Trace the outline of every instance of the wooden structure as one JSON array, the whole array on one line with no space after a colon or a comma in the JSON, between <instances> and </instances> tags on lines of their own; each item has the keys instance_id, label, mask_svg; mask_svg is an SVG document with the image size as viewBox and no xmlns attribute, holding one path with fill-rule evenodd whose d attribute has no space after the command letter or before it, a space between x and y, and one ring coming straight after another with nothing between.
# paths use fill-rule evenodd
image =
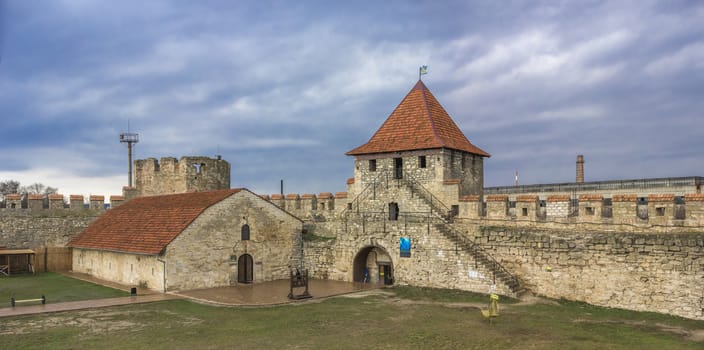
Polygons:
<instances>
[{"instance_id":1,"label":"wooden structure","mask_svg":"<svg viewBox=\"0 0 704 350\"><path fill-rule=\"evenodd\" d=\"M8 276L13 273L29 272L34 273L35 253L32 249L0 249L0 276Z\"/></svg>"},{"instance_id":2,"label":"wooden structure","mask_svg":"<svg viewBox=\"0 0 704 350\"><path fill-rule=\"evenodd\" d=\"M46 304L46 299L45 295L42 295L41 298L31 299L18 300L13 297L11 299L11 305L13 308L15 307L17 303L24 303L37 302L41 302L42 305Z\"/></svg>"},{"instance_id":3,"label":"wooden structure","mask_svg":"<svg viewBox=\"0 0 704 350\"><path fill-rule=\"evenodd\" d=\"M300 270L296 269L294 274L294 270L290 270L290 292L288 296L289 299L297 300L311 298L313 296L309 294L308 281L309 281L307 268L301 274ZM305 288L302 294L294 294L294 288Z\"/></svg>"}]
</instances>

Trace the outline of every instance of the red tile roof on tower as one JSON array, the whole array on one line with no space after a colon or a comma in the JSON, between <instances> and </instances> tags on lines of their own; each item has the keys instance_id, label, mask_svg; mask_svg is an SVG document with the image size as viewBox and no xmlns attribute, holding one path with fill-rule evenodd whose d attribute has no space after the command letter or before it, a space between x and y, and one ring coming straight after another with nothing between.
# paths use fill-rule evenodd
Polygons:
<instances>
[{"instance_id":1,"label":"red tile roof on tower","mask_svg":"<svg viewBox=\"0 0 704 350\"><path fill-rule=\"evenodd\" d=\"M69 247L126 252L151 255L157 255L174 239L182 232L202 213L209 207L242 190L243 189L229 189L225 190L144 197L135 198L115 208L108 210L79 235L69 242Z\"/></svg>"},{"instance_id":2,"label":"red tile roof on tower","mask_svg":"<svg viewBox=\"0 0 704 350\"><path fill-rule=\"evenodd\" d=\"M473 145L469 141L445 110L420 79L367 143L346 153L348 155L357 155L381 153L427 149L448 148L467 152L485 157L490 157L488 153Z\"/></svg>"}]
</instances>

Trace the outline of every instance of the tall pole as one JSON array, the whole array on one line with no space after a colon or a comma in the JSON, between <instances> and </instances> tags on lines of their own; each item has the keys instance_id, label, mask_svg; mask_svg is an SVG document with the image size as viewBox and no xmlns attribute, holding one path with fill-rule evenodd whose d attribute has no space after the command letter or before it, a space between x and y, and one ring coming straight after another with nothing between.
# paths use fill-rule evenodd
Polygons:
<instances>
[{"instance_id":1,"label":"tall pole","mask_svg":"<svg viewBox=\"0 0 704 350\"><path fill-rule=\"evenodd\" d=\"M132 151L132 142L128 142L128 187L133 187L133 178Z\"/></svg>"},{"instance_id":2,"label":"tall pole","mask_svg":"<svg viewBox=\"0 0 704 350\"><path fill-rule=\"evenodd\" d=\"M133 144L140 142L139 141L139 137L137 133L131 133L129 130L129 120L128 123L128 133L120 133L120 143L127 143L128 147L128 186L131 188L133 185L133 172L132 151Z\"/></svg>"}]
</instances>

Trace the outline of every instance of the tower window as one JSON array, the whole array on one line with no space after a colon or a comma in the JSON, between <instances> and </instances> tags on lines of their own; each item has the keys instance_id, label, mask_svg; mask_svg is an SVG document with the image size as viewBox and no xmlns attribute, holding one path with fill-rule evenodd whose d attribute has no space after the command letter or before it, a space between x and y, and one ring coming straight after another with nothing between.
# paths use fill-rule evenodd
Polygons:
<instances>
[{"instance_id":1,"label":"tower window","mask_svg":"<svg viewBox=\"0 0 704 350\"><path fill-rule=\"evenodd\" d=\"M205 163L194 163L193 166L195 168L196 172L196 174L201 174L203 170L204 166L205 168Z\"/></svg>"},{"instance_id":2,"label":"tower window","mask_svg":"<svg viewBox=\"0 0 704 350\"><path fill-rule=\"evenodd\" d=\"M426 156L419 156L418 158L419 164L419 168L426 168L427 165L426 160Z\"/></svg>"},{"instance_id":3,"label":"tower window","mask_svg":"<svg viewBox=\"0 0 704 350\"><path fill-rule=\"evenodd\" d=\"M394 178L397 179L402 179L403 177L403 163L402 158L394 158Z\"/></svg>"},{"instance_id":4,"label":"tower window","mask_svg":"<svg viewBox=\"0 0 704 350\"><path fill-rule=\"evenodd\" d=\"M369 171L371 172L375 172L376 170L376 159L372 159L370 160L369 161Z\"/></svg>"},{"instance_id":5,"label":"tower window","mask_svg":"<svg viewBox=\"0 0 704 350\"><path fill-rule=\"evenodd\" d=\"M241 229L241 240L244 241L249 240L250 238L250 228L248 224L244 224Z\"/></svg>"},{"instance_id":6,"label":"tower window","mask_svg":"<svg viewBox=\"0 0 704 350\"><path fill-rule=\"evenodd\" d=\"M398 203L392 202L390 203L389 204L389 219L390 221L394 221L398 220L399 214L399 208Z\"/></svg>"}]
</instances>

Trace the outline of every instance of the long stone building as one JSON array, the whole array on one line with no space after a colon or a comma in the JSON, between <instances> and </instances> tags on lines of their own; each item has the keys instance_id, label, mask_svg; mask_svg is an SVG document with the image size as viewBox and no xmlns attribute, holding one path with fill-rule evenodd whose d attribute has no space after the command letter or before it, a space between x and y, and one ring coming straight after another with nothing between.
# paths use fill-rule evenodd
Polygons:
<instances>
[{"instance_id":1,"label":"long stone building","mask_svg":"<svg viewBox=\"0 0 704 350\"><path fill-rule=\"evenodd\" d=\"M166 291L217 287L287 278L291 265L297 265L301 258L301 236L302 224L300 220L245 189L234 189L142 197L131 200L117 208L109 210L67 244L73 248L73 271L90 274L101 279Z\"/></svg>"}]
</instances>

